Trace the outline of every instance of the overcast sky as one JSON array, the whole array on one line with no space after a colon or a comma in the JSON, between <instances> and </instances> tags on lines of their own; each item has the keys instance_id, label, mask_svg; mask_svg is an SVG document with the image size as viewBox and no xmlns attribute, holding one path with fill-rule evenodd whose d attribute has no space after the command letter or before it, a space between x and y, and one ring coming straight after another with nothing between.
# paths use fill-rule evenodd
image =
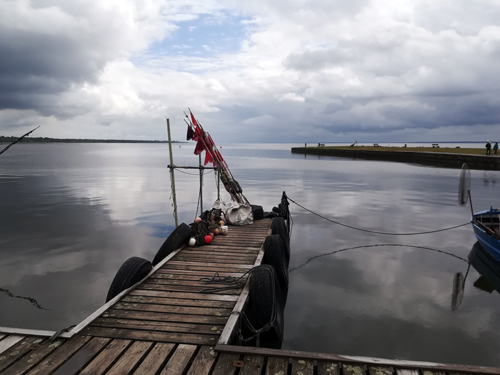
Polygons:
<instances>
[{"instance_id":1,"label":"overcast sky","mask_svg":"<svg viewBox=\"0 0 500 375\"><path fill-rule=\"evenodd\" d=\"M20 135L38 125L43 125L32 135L68 138L166 139L165 118L170 118L174 139L182 140L185 136L183 113L189 106L216 142L341 142L443 141L500 139L500 0L220 0L0 0L0 135Z\"/></svg>"}]
</instances>

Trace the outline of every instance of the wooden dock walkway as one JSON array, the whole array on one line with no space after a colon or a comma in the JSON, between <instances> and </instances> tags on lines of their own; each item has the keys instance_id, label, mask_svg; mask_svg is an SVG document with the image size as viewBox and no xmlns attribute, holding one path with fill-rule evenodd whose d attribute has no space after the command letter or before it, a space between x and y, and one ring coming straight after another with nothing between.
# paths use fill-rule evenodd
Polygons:
<instances>
[{"instance_id":1,"label":"wooden dock walkway","mask_svg":"<svg viewBox=\"0 0 500 375\"><path fill-rule=\"evenodd\" d=\"M226 290L216 293L202 293L207 286L200 278L214 275L239 277L262 262L264 238L271 233L269 218L244 227L231 227L228 236L217 236L211 245L194 248L184 248L174 252L161 262L145 280L114 298L71 331L51 340L53 332L7 329L0 329L0 373L8 375L74 374L229 375L290 375L453 375L457 373L500 374L500 369L484 367L401 361L235 346L230 345L238 319L238 312L244 308L248 294L248 285L239 290Z\"/></svg>"}]
</instances>

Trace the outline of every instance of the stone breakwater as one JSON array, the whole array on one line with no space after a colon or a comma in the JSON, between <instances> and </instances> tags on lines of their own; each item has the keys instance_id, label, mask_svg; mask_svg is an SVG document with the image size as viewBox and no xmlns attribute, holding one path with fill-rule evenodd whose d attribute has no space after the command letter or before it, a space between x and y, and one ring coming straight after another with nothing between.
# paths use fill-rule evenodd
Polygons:
<instances>
[{"instance_id":1,"label":"stone breakwater","mask_svg":"<svg viewBox=\"0 0 500 375\"><path fill-rule=\"evenodd\" d=\"M449 153L418 151L382 151L352 148L346 149L323 147L298 147L290 149L292 153L308 155L328 156L337 157L356 158L368 160L375 160L399 162L420 164L448 168L461 168L465 162L470 169L483 170L500 170L500 157L494 156Z\"/></svg>"}]
</instances>

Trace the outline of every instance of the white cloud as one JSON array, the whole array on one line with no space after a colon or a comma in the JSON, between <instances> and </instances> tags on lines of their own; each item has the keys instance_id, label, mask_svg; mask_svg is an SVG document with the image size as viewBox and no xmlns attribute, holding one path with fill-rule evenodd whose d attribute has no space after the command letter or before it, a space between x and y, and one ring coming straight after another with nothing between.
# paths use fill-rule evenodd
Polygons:
<instances>
[{"instance_id":1,"label":"white cloud","mask_svg":"<svg viewBox=\"0 0 500 375\"><path fill-rule=\"evenodd\" d=\"M10 57L1 64L0 120L5 134L19 134L33 122L52 124L39 130L45 136L58 136L69 123L79 125L78 134L99 138L104 134L128 134L132 137L157 137L164 132L164 117L171 117L176 138L184 137L183 112L189 105L200 118L209 132L221 134L221 141L248 141L240 136L249 122L273 128L273 132L256 130L254 140L277 141L302 141L307 134L321 134L322 139L336 140L372 138L404 141L452 137L458 140L491 138L489 127L500 123L499 97L500 17L500 1L457 2L360 0L348 2L315 0L234 2L230 1L85 1L67 2L52 0L0 2L0 32L11 37L0 43L0 52ZM219 52L207 43L196 44L198 26L188 25L189 38L181 39L183 22L197 20L206 25L221 27L236 20L243 30L240 48L233 53ZM176 41L169 50L152 44L166 39ZM217 32L221 40L228 35L222 28ZM203 46L199 51L193 51L194 44Z\"/></svg>"}]
</instances>

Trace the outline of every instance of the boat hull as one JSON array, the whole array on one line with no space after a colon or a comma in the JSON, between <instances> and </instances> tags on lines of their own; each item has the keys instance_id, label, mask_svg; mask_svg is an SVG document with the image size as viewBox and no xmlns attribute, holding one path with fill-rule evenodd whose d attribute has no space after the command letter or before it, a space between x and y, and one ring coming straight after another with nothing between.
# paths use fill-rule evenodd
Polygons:
<instances>
[{"instance_id":1,"label":"boat hull","mask_svg":"<svg viewBox=\"0 0 500 375\"><path fill-rule=\"evenodd\" d=\"M476 224L472 223L473 228L475 235L477 239L481 245L496 261L500 262L500 240L487 233L487 232Z\"/></svg>"}]
</instances>

